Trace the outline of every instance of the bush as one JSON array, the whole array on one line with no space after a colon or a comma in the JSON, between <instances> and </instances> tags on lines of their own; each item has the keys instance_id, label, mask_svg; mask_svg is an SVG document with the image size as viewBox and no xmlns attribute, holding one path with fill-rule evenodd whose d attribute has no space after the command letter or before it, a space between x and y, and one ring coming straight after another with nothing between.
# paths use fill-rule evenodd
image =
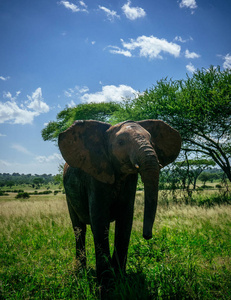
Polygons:
<instances>
[{"instance_id":1,"label":"bush","mask_svg":"<svg viewBox=\"0 0 231 300\"><path fill-rule=\"evenodd\" d=\"M10 194L5 193L5 192L0 190L0 196L8 196Z\"/></svg>"},{"instance_id":2,"label":"bush","mask_svg":"<svg viewBox=\"0 0 231 300\"><path fill-rule=\"evenodd\" d=\"M211 206L218 205L227 204L231 204L231 197L230 195L226 195L214 194L216 195L207 196L203 196L196 200L198 206L213 207Z\"/></svg>"},{"instance_id":3,"label":"bush","mask_svg":"<svg viewBox=\"0 0 231 300\"><path fill-rule=\"evenodd\" d=\"M5 192L16 193L24 192L24 190L20 189L17 190L17 189L13 190L5 190Z\"/></svg>"},{"instance_id":4,"label":"bush","mask_svg":"<svg viewBox=\"0 0 231 300\"><path fill-rule=\"evenodd\" d=\"M44 195L48 194L51 194L53 192L49 190L41 192L37 193L39 194L46 194Z\"/></svg>"},{"instance_id":5,"label":"bush","mask_svg":"<svg viewBox=\"0 0 231 300\"><path fill-rule=\"evenodd\" d=\"M222 187L219 183L218 185L217 183L216 188L221 189Z\"/></svg>"},{"instance_id":6,"label":"bush","mask_svg":"<svg viewBox=\"0 0 231 300\"><path fill-rule=\"evenodd\" d=\"M25 199L31 198L30 197L29 193L25 192L20 192L14 197L17 199L22 199L20 198Z\"/></svg>"},{"instance_id":7,"label":"bush","mask_svg":"<svg viewBox=\"0 0 231 300\"><path fill-rule=\"evenodd\" d=\"M50 194L53 192L49 190L44 191L40 192L36 191L32 193L29 194L31 195L43 195Z\"/></svg>"},{"instance_id":8,"label":"bush","mask_svg":"<svg viewBox=\"0 0 231 300\"><path fill-rule=\"evenodd\" d=\"M203 185L203 189L214 189L214 187L209 185Z\"/></svg>"},{"instance_id":9,"label":"bush","mask_svg":"<svg viewBox=\"0 0 231 300\"><path fill-rule=\"evenodd\" d=\"M203 191L204 190L203 187L198 187L197 186L196 191Z\"/></svg>"}]
</instances>

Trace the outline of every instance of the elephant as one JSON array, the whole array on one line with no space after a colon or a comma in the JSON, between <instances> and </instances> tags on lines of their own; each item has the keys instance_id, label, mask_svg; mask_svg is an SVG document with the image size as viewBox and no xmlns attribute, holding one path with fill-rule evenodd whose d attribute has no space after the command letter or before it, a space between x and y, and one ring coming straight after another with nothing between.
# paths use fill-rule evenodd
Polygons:
<instances>
[{"instance_id":1,"label":"elephant","mask_svg":"<svg viewBox=\"0 0 231 300\"><path fill-rule=\"evenodd\" d=\"M66 130L59 134L58 143L60 151L66 163L64 167L63 179L68 208L76 239L76 258L84 269L86 265L85 240L86 224L90 224L94 239L96 262L97 279L102 285L107 283L111 275L112 270L116 274L125 272L129 242L132 228L134 205L138 175L139 173L144 184L144 204L143 237L147 240L152 237L152 229L157 208L159 175L160 169L177 159L181 146L181 137L177 130L160 120L126 121L112 126L107 123L91 120L76 121ZM111 257L109 248L109 225L115 220L114 252Z\"/></svg>"}]
</instances>

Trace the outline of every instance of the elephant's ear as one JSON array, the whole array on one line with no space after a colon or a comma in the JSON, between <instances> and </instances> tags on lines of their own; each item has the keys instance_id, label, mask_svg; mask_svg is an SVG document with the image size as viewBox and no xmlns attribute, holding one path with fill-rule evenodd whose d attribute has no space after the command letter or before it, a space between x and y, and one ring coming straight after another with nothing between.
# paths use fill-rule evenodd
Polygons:
<instances>
[{"instance_id":1,"label":"elephant's ear","mask_svg":"<svg viewBox=\"0 0 231 300\"><path fill-rule=\"evenodd\" d=\"M163 167L174 161L177 157L180 151L181 147L181 137L178 131L174 129L166 123L160 120L143 120L145 121L136 122L139 124L143 127L151 134L152 140L153 145L158 157L160 163Z\"/></svg>"},{"instance_id":2,"label":"elephant's ear","mask_svg":"<svg viewBox=\"0 0 231 300\"><path fill-rule=\"evenodd\" d=\"M102 182L112 184L115 179L113 170L111 166L108 158L106 152L104 136L106 131L111 125L106 123L95 121L87 120L89 121L75 121L72 126L65 131L59 134L59 139L58 144L62 155L66 162L72 167L80 168L81 169L92 176L96 179Z\"/></svg>"}]
</instances>

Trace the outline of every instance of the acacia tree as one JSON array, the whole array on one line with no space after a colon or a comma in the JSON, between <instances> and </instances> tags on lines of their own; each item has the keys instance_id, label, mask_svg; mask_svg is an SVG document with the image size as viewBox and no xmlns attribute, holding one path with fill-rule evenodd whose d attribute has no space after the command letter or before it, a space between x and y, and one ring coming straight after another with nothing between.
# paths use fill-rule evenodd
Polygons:
<instances>
[{"instance_id":1,"label":"acacia tree","mask_svg":"<svg viewBox=\"0 0 231 300\"><path fill-rule=\"evenodd\" d=\"M207 172L203 172L200 176L199 178L203 183L204 188L205 186L207 181L209 181L211 177L211 174Z\"/></svg>"},{"instance_id":2,"label":"acacia tree","mask_svg":"<svg viewBox=\"0 0 231 300\"><path fill-rule=\"evenodd\" d=\"M200 153L204 154L212 158L221 168L226 174L231 182L231 170L230 166L231 152L231 142L230 144L231 131L231 70L226 70L221 73L220 69L210 68L210 71L205 70L199 71L180 85L182 90L181 93L182 108L185 113L183 127L181 129L184 133L184 150L186 151Z\"/></svg>"},{"instance_id":3,"label":"acacia tree","mask_svg":"<svg viewBox=\"0 0 231 300\"><path fill-rule=\"evenodd\" d=\"M230 166L231 160L231 144L230 140L231 134L231 69L221 71L220 67L210 67L210 69L202 69L194 73L192 77L187 76L186 80L174 81L166 78L159 81L150 89L146 91L136 99L126 101L115 114L117 120L130 119L134 120L149 119L162 119L177 129L181 134L183 142L182 149L187 152L201 155L205 155L214 161L226 174L231 182L231 170Z\"/></svg>"},{"instance_id":4,"label":"acacia tree","mask_svg":"<svg viewBox=\"0 0 231 300\"><path fill-rule=\"evenodd\" d=\"M206 169L208 169L212 167L210 166L215 166L215 162L213 160L209 159L188 159L187 155L186 154L186 158L184 161L176 162L176 166L177 164L181 169L185 170L186 175L185 182L188 176L189 181L188 183L193 185L193 188L195 191L196 187L196 183L198 178L202 172Z\"/></svg>"}]
</instances>

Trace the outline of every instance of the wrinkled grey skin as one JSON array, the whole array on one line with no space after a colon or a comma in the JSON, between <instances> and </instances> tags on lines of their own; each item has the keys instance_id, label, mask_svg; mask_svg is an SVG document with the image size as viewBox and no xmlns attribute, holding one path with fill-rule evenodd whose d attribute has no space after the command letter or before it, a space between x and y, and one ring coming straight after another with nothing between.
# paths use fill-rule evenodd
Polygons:
<instances>
[{"instance_id":1,"label":"wrinkled grey skin","mask_svg":"<svg viewBox=\"0 0 231 300\"><path fill-rule=\"evenodd\" d=\"M181 139L179 133L164 122L156 120L146 120L148 121L133 122L129 121L112 126L110 124L94 121L77 121L67 130L59 135L59 147L64 158L67 162L64 169L64 184L69 211L72 223L76 236L76 256L82 267L86 265L85 243L86 225L90 223L94 238L96 257L96 267L98 280L105 285L110 277L110 267L114 268L115 272L119 271L125 272L128 248L132 226L135 197L138 173L140 173L145 189L145 201L143 229L143 237L149 240L152 236L152 229L157 206L159 173L160 169L174 160L178 155L181 145ZM110 257L108 237L109 226L111 221L115 221L114 254Z\"/></svg>"}]
</instances>

